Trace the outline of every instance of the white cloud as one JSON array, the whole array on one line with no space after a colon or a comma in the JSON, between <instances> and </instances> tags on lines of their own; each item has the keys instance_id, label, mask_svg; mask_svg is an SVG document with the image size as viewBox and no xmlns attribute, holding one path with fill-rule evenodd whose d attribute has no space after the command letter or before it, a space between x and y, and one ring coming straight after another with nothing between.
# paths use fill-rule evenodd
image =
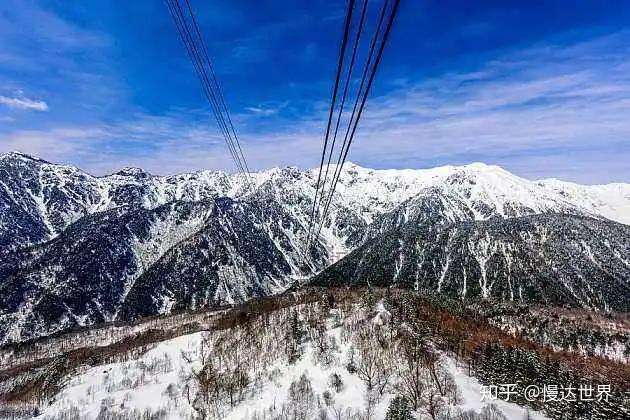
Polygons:
<instances>
[{"instance_id":1,"label":"white cloud","mask_svg":"<svg viewBox=\"0 0 630 420\"><path fill-rule=\"evenodd\" d=\"M480 161L501 165L520 175L532 178L554 177L588 183L630 180L630 58L630 33L623 32L570 46L542 45L499 57L465 73L451 73L425 80L408 79L388 94L370 99L349 156L350 160L371 167L424 167ZM17 149L37 154L46 159L73 163L100 175L126 165L141 166L155 173L163 174L209 168L233 170L233 166L223 142L210 119L197 117L192 122L188 111L162 116L136 115L123 122L95 127L14 132L0 138L0 152ZM292 110L261 117L264 113L253 111L234 116L245 154L252 169L289 165L312 167L318 165L327 110L325 104L298 119L286 117L296 113ZM278 103L264 103L254 108L262 110L278 109ZM264 133L260 130L265 124L274 128Z\"/></svg>"},{"instance_id":2,"label":"white cloud","mask_svg":"<svg viewBox=\"0 0 630 420\"><path fill-rule=\"evenodd\" d=\"M12 108L27 110L44 111L48 111L49 108L46 102L42 101L34 100L22 97L15 97L13 98L0 95L0 103L9 107Z\"/></svg>"},{"instance_id":3,"label":"white cloud","mask_svg":"<svg viewBox=\"0 0 630 420\"><path fill-rule=\"evenodd\" d=\"M267 101L267 102L254 106L247 107L244 109L252 114L261 116L266 117L276 115L289 106L289 101L284 101L280 102L274 101ZM247 116L244 117L247 118Z\"/></svg>"},{"instance_id":4,"label":"white cloud","mask_svg":"<svg viewBox=\"0 0 630 420\"><path fill-rule=\"evenodd\" d=\"M619 33L568 46L546 44L499 57L468 73L446 74L432 79L412 81L384 96L371 98L350 154L352 160L372 166L428 166L451 163L464 163L475 160L501 164L528 177L555 176L587 182L604 182L608 180L630 180L630 94L630 50L628 43L630 32Z\"/></svg>"},{"instance_id":5,"label":"white cloud","mask_svg":"<svg viewBox=\"0 0 630 420\"><path fill-rule=\"evenodd\" d=\"M248 111L252 112L252 113L264 116L268 116L277 114L279 110L277 109L270 108L256 107L246 107L245 109Z\"/></svg>"}]
</instances>

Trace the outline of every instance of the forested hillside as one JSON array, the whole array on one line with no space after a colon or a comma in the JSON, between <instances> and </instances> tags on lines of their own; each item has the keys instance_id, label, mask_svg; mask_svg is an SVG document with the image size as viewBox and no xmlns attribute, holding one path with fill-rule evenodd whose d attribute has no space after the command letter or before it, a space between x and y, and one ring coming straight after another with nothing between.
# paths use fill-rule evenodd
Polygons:
<instances>
[{"instance_id":1,"label":"forested hillside","mask_svg":"<svg viewBox=\"0 0 630 420\"><path fill-rule=\"evenodd\" d=\"M20 360L19 365L3 365L0 381L5 416L28 416L37 413L46 419L105 418L136 419L188 418L309 419L316 418L349 419L389 418L465 419L562 418L625 419L629 413L625 391L630 384L628 364L558 348L554 349L495 326L480 307L397 289L313 289L259 300L213 313L184 313L176 316L156 318L129 329L130 335L120 337L115 326L46 339L28 345L4 347L2 361L9 355ZM541 395L524 397L528 386L556 385L560 390L592 384L596 396L599 385L611 385L606 397L572 402L562 399L551 401ZM514 384L509 399L484 397L484 385ZM56 349L65 342L64 354L58 355ZM152 396L160 394L159 404Z\"/></svg>"}]
</instances>

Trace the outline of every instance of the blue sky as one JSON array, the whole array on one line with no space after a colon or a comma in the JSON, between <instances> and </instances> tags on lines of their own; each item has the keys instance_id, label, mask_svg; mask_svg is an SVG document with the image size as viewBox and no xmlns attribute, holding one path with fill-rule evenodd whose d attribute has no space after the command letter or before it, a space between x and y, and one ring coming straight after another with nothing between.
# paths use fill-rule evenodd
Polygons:
<instances>
[{"instance_id":1,"label":"blue sky","mask_svg":"<svg viewBox=\"0 0 630 420\"><path fill-rule=\"evenodd\" d=\"M630 181L630 2L572 1L519 2L403 0L398 19L349 160L373 168L417 168L481 161L502 166L515 173L530 178L554 177L586 183ZM157 175L208 168L234 170L211 118L194 74L178 40L164 4L158 0L27 1L7 0L0 3L0 152L19 150L56 162L71 163L99 175L127 166L142 166ZM344 1L193 1L250 166L257 169L288 165L313 168L318 162L344 10Z\"/></svg>"}]
</instances>

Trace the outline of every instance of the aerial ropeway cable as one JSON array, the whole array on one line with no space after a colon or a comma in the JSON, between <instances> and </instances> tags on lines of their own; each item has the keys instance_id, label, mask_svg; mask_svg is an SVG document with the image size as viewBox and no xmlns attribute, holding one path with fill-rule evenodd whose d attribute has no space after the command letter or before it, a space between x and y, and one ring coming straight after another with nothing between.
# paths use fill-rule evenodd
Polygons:
<instances>
[{"instance_id":1,"label":"aerial ropeway cable","mask_svg":"<svg viewBox=\"0 0 630 420\"><path fill-rule=\"evenodd\" d=\"M365 29L369 6L378 2L370 0L348 0L335 77L332 92L320 164L310 216L306 244L308 254L313 240L319 238L323 227L350 148L352 143L395 19L400 0L384 0L380 9L372 38L367 50L358 88L354 89L355 81L353 77L361 48L361 42ZM189 0L164 0L168 9L182 43L199 79L203 93L208 101L220 132L234 161L237 171L245 174L248 186L252 186L250 171L210 58L199 26ZM354 106L349 114L345 109L346 102L352 92L354 97ZM332 159L336 152L337 156L334 171L329 181ZM343 132L343 143L337 148L341 126ZM360 7L360 12L355 13L355 9Z\"/></svg>"},{"instance_id":2,"label":"aerial ropeway cable","mask_svg":"<svg viewBox=\"0 0 630 420\"><path fill-rule=\"evenodd\" d=\"M322 194L320 197L323 197L323 190L325 192L331 160L333 154L332 151L335 149L336 141L347 97L351 83L351 79L357 56L358 48L365 20L367 10L368 0L363 0L363 4L358 28L356 32L351 58L345 81L345 85L340 103L333 135L330 149L331 151L328 156L325 173L321 184Z\"/></svg>"},{"instance_id":3,"label":"aerial ropeway cable","mask_svg":"<svg viewBox=\"0 0 630 420\"><path fill-rule=\"evenodd\" d=\"M357 96L348 125L340 153L335 168L332 185L328 192L327 198L324 206L323 215L327 215L336 187L349 151L350 146L353 140L371 88L376 74L376 70L381 60L385 45L390 33L393 22L394 13L396 13L399 1L393 5L392 15L390 15L383 37L380 41L380 45L367 82L367 86L363 89L366 80L367 72L364 72L359 89L359 91L362 95ZM378 29L382 26L389 0L385 0L378 23L377 30L371 44L369 53L367 63L371 63L374 56L374 49L378 41L377 34L379 33ZM317 236L322 232L323 221L319 226ZM366 64L365 71L369 68Z\"/></svg>"},{"instance_id":4,"label":"aerial ropeway cable","mask_svg":"<svg viewBox=\"0 0 630 420\"><path fill-rule=\"evenodd\" d=\"M252 184L249 168L235 129L223 94L211 61L199 26L189 0L165 0L166 4L180 39L199 79L203 93L210 105L219 130L225 141L229 152L235 164L237 171L245 175L247 184L250 188Z\"/></svg>"},{"instance_id":5,"label":"aerial ropeway cable","mask_svg":"<svg viewBox=\"0 0 630 420\"><path fill-rule=\"evenodd\" d=\"M359 85L354 91L355 99L352 112L346 116L345 132L341 146L335 152L335 145L338 131L340 124L344 118L344 108L347 94L351 88L353 71L365 23L368 0L364 0L361 13L355 29L354 43L348 68L344 69L344 60L355 4L355 0L349 0L344 29L328 120L324 138L324 144L317 181L315 185L315 192L308 229L306 244L307 255L313 242L318 239L325 221L351 145L355 135L388 40L390 35L399 6L401 0L384 0L378 16L373 36L368 48ZM326 186L332 155L337 152L337 161L330 185ZM344 71L346 74L341 101L337 101L337 95L339 88L339 81ZM334 131L330 147L328 147L332 118L335 109L338 110ZM326 168L324 169L325 155L328 155Z\"/></svg>"},{"instance_id":6,"label":"aerial ropeway cable","mask_svg":"<svg viewBox=\"0 0 630 420\"><path fill-rule=\"evenodd\" d=\"M344 22L344 28L342 40L340 47L338 59L337 70L332 95L331 104L328 116L328 120L324 138L324 143L316 185L315 194L311 211L309 228L307 234L307 253L310 248L310 241L312 232L313 222L315 219L318 200L318 196L320 189L321 176L323 171L323 166L327 150L331 124L334 112L341 75L343 68L346 47L349 35L355 0L349 0L346 15Z\"/></svg>"}]
</instances>

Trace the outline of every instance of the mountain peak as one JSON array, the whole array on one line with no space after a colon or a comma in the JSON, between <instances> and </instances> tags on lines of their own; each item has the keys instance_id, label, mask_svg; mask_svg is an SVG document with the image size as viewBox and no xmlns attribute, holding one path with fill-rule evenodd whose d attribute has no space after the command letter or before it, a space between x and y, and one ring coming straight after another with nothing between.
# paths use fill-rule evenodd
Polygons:
<instances>
[{"instance_id":1,"label":"mountain peak","mask_svg":"<svg viewBox=\"0 0 630 420\"><path fill-rule=\"evenodd\" d=\"M137 167L124 167L111 175L125 176L129 177L140 178L148 178L153 175L141 168Z\"/></svg>"},{"instance_id":2,"label":"mountain peak","mask_svg":"<svg viewBox=\"0 0 630 420\"><path fill-rule=\"evenodd\" d=\"M17 151L13 151L9 152L0 154L0 160L17 160L35 162L43 164L48 164L49 162L39 158L32 156L28 154Z\"/></svg>"},{"instance_id":3,"label":"mountain peak","mask_svg":"<svg viewBox=\"0 0 630 420\"><path fill-rule=\"evenodd\" d=\"M484 170L492 168L498 168L498 166L493 165L489 165L483 162L472 162L472 163L462 166L468 168L475 169Z\"/></svg>"},{"instance_id":4,"label":"mountain peak","mask_svg":"<svg viewBox=\"0 0 630 420\"><path fill-rule=\"evenodd\" d=\"M363 169L361 166L356 164L356 163L349 161L348 161L344 163L344 168L348 170L355 169Z\"/></svg>"},{"instance_id":5,"label":"mountain peak","mask_svg":"<svg viewBox=\"0 0 630 420\"><path fill-rule=\"evenodd\" d=\"M460 166L454 166L454 168L459 168L464 169L481 172L505 173L511 173L507 171L502 167L497 165L487 164L483 162L472 162L472 163Z\"/></svg>"}]
</instances>

